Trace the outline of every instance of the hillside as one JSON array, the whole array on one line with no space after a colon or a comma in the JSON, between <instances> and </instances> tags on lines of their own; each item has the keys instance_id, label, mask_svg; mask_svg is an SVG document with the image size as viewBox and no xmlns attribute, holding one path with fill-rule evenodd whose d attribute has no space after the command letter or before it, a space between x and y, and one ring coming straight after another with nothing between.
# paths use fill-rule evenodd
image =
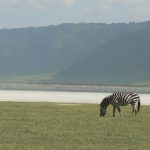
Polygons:
<instances>
[{"instance_id":1,"label":"hillside","mask_svg":"<svg viewBox=\"0 0 150 150\"><path fill-rule=\"evenodd\" d=\"M75 64L63 71L58 75L57 79L58 81L59 78L60 82L79 83L92 83L99 84L97 83L110 84L135 84L150 83L150 71L149 67L150 61L150 41L149 43L150 35L150 26L149 28L138 31L131 33L125 35L108 43L101 47L86 58L78 63Z\"/></svg>"},{"instance_id":2,"label":"hillside","mask_svg":"<svg viewBox=\"0 0 150 150\"><path fill-rule=\"evenodd\" d=\"M130 71L137 63L136 70L137 75L142 73L138 82L143 82L143 74L150 76L147 68L149 63L148 54L149 45L148 41L149 37L149 33L148 29L150 26L150 22L144 22L142 23L131 23L127 24L123 23L115 24L87 23L89 24L82 23L76 24L63 24L55 26L13 29L0 29L0 81L8 80L37 82L74 83L118 83L126 81L126 77L129 80L129 83L133 81L131 77L132 71ZM120 62L128 53L132 54L126 61ZM138 51L135 58L133 57L133 49ZM124 72L131 72L126 76L125 76ZM124 74L118 77L118 73ZM137 69L139 64L141 70ZM110 72L113 76L109 77ZM140 52L142 48L144 53ZM146 55L141 58L142 54ZM140 58L137 62L136 58ZM113 59L114 55L116 59Z\"/></svg>"}]
</instances>

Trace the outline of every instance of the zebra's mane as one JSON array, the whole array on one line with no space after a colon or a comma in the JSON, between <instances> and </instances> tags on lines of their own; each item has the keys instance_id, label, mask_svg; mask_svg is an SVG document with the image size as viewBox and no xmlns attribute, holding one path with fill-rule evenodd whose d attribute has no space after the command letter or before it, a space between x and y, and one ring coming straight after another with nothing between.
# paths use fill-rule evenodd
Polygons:
<instances>
[{"instance_id":1,"label":"zebra's mane","mask_svg":"<svg viewBox=\"0 0 150 150\"><path fill-rule=\"evenodd\" d=\"M110 103L113 97L113 93L112 95L110 95L104 98L101 103L100 106L105 107L103 106L107 107Z\"/></svg>"}]
</instances>

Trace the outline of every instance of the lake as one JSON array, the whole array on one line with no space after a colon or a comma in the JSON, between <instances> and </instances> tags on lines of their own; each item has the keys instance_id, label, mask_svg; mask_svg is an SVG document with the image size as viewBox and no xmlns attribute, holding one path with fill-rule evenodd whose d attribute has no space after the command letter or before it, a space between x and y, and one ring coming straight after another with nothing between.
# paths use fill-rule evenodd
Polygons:
<instances>
[{"instance_id":1,"label":"lake","mask_svg":"<svg viewBox=\"0 0 150 150\"><path fill-rule=\"evenodd\" d=\"M106 96L112 94L110 93L105 93L99 92L101 93L95 92L66 92L48 91L34 91L16 90L0 90L0 101L5 101L22 102L49 102L66 103L88 103L99 104L102 99ZM150 94L139 94L140 96L142 105L150 105Z\"/></svg>"}]
</instances>

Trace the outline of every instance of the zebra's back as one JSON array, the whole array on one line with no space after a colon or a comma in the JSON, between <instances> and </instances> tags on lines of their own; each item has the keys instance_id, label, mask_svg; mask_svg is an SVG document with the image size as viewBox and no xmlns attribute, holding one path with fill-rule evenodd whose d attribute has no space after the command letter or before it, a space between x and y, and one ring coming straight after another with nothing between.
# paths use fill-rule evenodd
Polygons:
<instances>
[{"instance_id":1,"label":"zebra's back","mask_svg":"<svg viewBox=\"0 0 150 150\"><path fill-rule=\"evenodd\" d=\"M139 95L135 93L129 92L115 92L117 93L113 93L113 97L112 104L117 104L118 105L125 106L129 104L132 104L130 105L135 104L140 100L140 99Z\"/></svg>"}]
</instances>

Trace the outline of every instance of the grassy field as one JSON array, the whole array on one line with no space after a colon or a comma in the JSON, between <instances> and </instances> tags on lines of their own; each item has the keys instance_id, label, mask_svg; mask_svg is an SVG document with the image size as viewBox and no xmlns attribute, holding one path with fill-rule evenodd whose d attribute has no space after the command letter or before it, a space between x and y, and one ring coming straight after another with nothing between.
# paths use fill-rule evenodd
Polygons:
<instances>
[{"instance_id":1,"label":"grassy field","mask_svg":"<svg viewBox=\"0 0 150 150\"><path fill-rule=\"evenodd\" d=\"M112 107L109 107L108 115L104 118L99 118L99 106L97 105L86 104L82 105L61 105L50 103L23 103L1 102L0 105L0 149L3 150L111 150L150 150L150 106L143 106L140 113L137 117L131 116L131 107L122 107L123 115L121 118L117 113L117 117L113 118L112 115Z\"/></svg>"}]
</instances>

